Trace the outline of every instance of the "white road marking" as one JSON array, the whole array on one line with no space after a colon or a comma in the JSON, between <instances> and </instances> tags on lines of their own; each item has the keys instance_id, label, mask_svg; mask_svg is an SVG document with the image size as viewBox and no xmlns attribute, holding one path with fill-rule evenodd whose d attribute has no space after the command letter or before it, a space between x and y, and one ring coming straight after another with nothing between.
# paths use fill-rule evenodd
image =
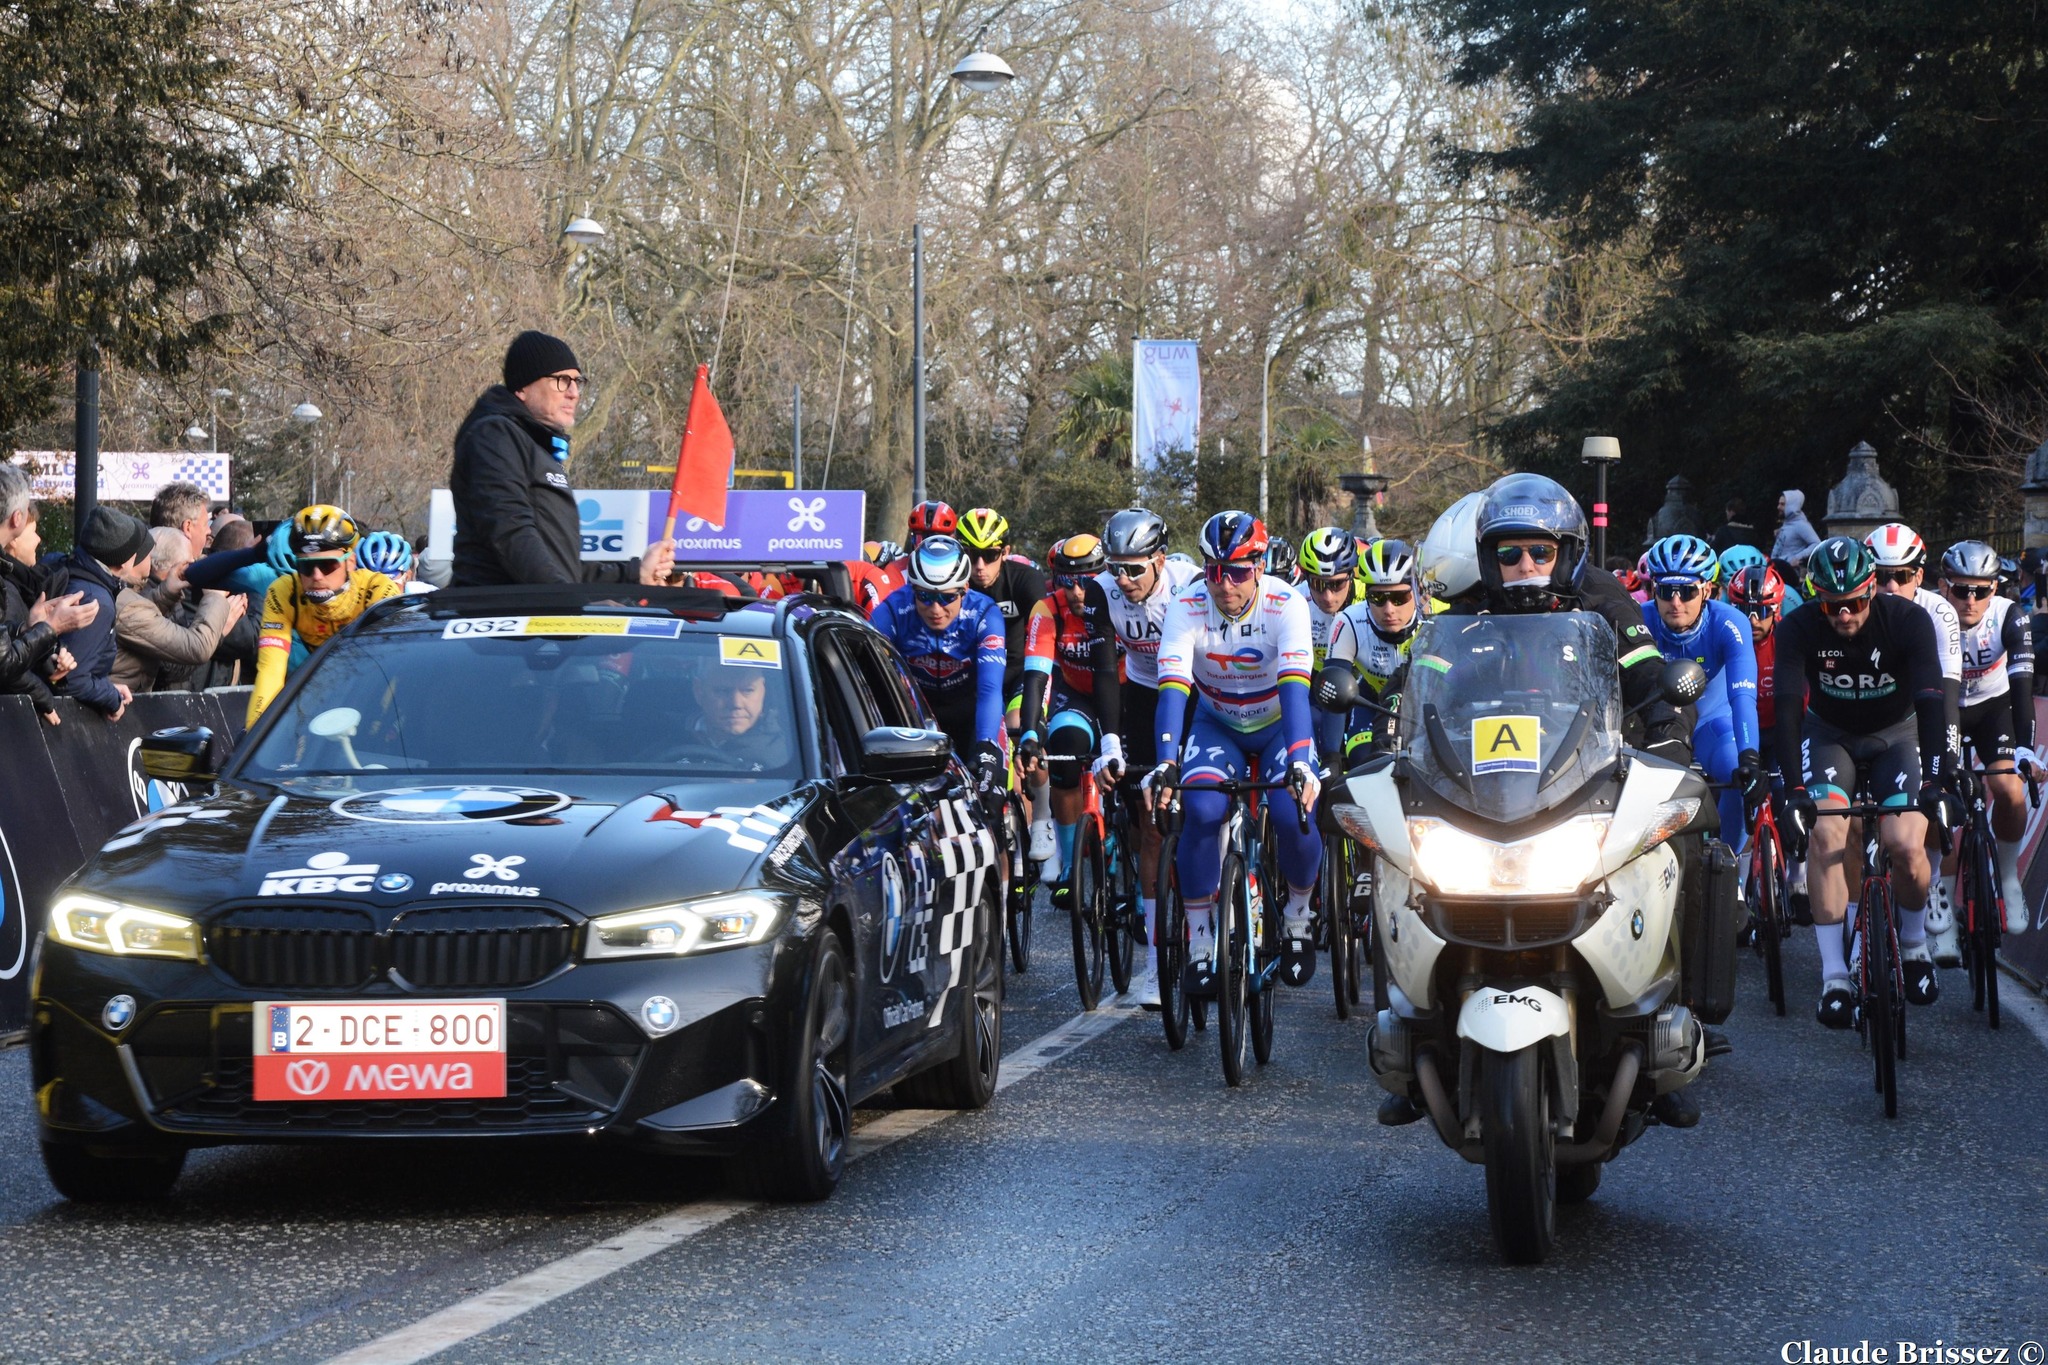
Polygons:
<instances>
[{"instance_id":1,"label":"white road marking","mask_svg":"<svg viewBox=\"0 0 2048 1365\"><path fill-rule=\"evenodd\" d=\"M768 1207L757 1200L693 1202L454 1304L419 1321L329 1359L324 1365L414 1365L722 1224L739 1215ZM1141 1011L1136 1002L1144 984L1141 979L1128 996L1106 995L1096 1011L1079 1015L1004 1057L998 1080L998 1092L1027 1079ZM888 1112L853 1135L849 1141L848 1162L868 1156L957 1114L951 1110L906 1109Z\"/></svg>"},{"instance_id":2,"label":"white road marking","mask_svg":"<svg viewBox=\"0 0 2048 1365\"><path fill-rule=\"evenodd\" d=\"M2019 1018L2044 1046L2048 1048L2048 1005L2023 982L2007 972L2001 984L1999 1002L2002 1014Z\"/></svg>"}]
</instances>

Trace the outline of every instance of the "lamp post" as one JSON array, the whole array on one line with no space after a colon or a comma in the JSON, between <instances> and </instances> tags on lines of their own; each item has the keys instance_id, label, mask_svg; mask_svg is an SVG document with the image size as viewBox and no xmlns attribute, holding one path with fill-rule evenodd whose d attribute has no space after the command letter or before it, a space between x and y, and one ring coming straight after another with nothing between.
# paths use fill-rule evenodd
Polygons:
<instances>
[{"instance_id":1,"label":"lamp post","mask_svg":"<svg viewBox=\"0 0 2048 1365\"><path fill-rule=\"evenodd\" d=\"M290 411L290 420L307 432L325 415L312 401L303 401ZM317 463L310 453L308 459L310 488L309 504L318 504L318 474Z\"/></svg>"},{"instance_id":2,"label":"lamp post","mask_svg":"<svg viewBox=\"0 0 2048 1365\"><path fill-rule=\"evenodd\" d=\"M1618 438L1603 436L1587 436L1582 443L1581 461L1595 465L1596 475L1596 494L1594 506L1594 553L1598 567L1605 568L1607 554L1607 529L1609 521L1609 509L1607 501L1608 468L1622 458Z\"/></svg>"},{"instance_id":3,"label":"lamp post","mask_svg":"<svg viewBox=\"0 0 2048 1365\"><path fill-rule=\"evenodd\" d=\"M196 451L203 442L206 446L206 453L215 454L219 453L217 433L218 429L218 404L221 399L232 396L232 391L225 388L216 388L209 391L209 425L203 429L196 422L183 433L184 438Z\"/></svg>"}]
</instances>

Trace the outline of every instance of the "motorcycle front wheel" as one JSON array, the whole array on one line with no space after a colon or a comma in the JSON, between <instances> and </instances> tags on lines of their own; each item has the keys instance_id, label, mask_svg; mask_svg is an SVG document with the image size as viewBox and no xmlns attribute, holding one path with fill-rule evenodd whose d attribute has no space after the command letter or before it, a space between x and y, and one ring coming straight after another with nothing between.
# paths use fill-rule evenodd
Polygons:
<instances>
[{"instance_id":1,"label":"motorcycle front wheel","mask_svg":"<svg viewBox=\"0 0 2048 1365\"><path fill-rule=\"evenodd\" d=\"M1533 1046L1508 1054L1484 1052L1480 1082L1485 1176L1491 1226L1504 1260L1512 1264L1541 1264L1550 1255L1555 1243L1556 1171L1548 1089L1544 1083L1539 1047Z\"/></svg>"}]
</instances>

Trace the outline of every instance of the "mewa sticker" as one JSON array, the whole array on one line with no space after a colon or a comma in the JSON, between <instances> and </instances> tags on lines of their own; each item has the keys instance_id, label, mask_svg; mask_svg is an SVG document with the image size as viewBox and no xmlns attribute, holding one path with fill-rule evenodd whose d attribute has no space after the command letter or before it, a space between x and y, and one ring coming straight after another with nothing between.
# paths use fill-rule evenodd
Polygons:
<instances>
[{"instance_id":1,"label":"mewa sticker","mask_svg":"<svg viewBox=\"0 0 2048 1365\"><path fill-rule=\"evenodd\" d=\"M1536 773L1540 771L1540 722L1538 717L1525 715L1498 715L1474 720L1472 735L1473 760L1472 771L1474 775L1523 772Z\"/></svg>"},{"instance_id":2,"label":"mewa sticker","mask_svg":"<svg viewBox=\"0 0 2048 1365\"><path fill-rule=\"evenodd\" d=\"M749 637L719 636L720 660L723 665L758 667L780 669L782 665L780 642L772 639Z\"/></svg>"}]
</instances>

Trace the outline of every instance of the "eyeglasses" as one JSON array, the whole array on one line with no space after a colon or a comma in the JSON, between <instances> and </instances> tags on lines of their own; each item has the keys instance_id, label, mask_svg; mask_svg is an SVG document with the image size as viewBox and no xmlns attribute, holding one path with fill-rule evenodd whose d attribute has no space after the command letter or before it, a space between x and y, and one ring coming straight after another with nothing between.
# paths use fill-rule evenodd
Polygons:
<instances>
[{"instance_id":1,"label":"eyeglasses","mask_svg":"<svg viewBox=\"0 0 2048 1365\"><path fill-rule=\"evenodd\" d=\"M1368 591L1367 598L1369 605L1377 607L1407 606L1412 600L1413 595L1411 590L1403 588L1383 591Z\"/></svg>"},{"instance_id":2,"label":"eyeglasses","mask_svg":"<svg viewBox=\"0 0 2048 1365\"><path fill-rule=\"evenodd\" d=\"M973 549L968 552L976 562L984 565L997 563L1004 559L1006 552L1002 547L986 549Z\"/></svg>"},{"instance_id":3,"label":"eyeglasses","mask_svg":"<svg viewBox=\"0 0 2048 1365\"><path fill-rule=\"evenodd\" d=\"M1903 585L1912 581L1920 571L1916 568L1881 568L1876 569L1876 579L1879 583Z\"/></svg>"},{"instance_id":4,"label":"eyeglasses","mask_svg":"<svg viewBox=\"0 0 2048 1365\"><path fill-rule=\"evenodd\" d=\"M1214 585L1226 582L1240 586L1253 581L1261 572L1261 566L1254 564L1228 564L1217 562L1209 562L1204 566L1205 577L1210 584Z\"/></svg>"},{"instance_id":5,"label":"eyeglasses","mask_svg":"<svg viewBox=\"0 0 2048 1365\"><path fill-rule=\"evenodd\" d=\"M1147 561L1131 562L1112 562L1108 565L1108 571L1115 577L1121 579L1134 579L1142 576L1154 567Z\"/></svg>"},{"instance_id":6,"label":"eyeglasses","mask_svg":"<svg viewBox=\"0 0 2048 1365\"><path fill-rule=\"evenodd\" d=\"M575 374L555 374L547 376L558 393L565 394L590 387L591 381L589 375Z\"/></svg>"},{"instance_id":7,"label":"eyeglasses","mask_svg":"<svg viewBox=\"0 0 2048 1365\"><path fill-rule=\"evenodd\" d=\"M914 588L914 600L918 605L929 606L949 606L961 600L965 594L965 589L948 592L942 592L920 588Z\"/></svg>"},{"instance_id":8,"label":"eyeglasses","mask_svg":"<svg viewBox=\"0 0 2048 1365\"><path fill-rule=\"evenodd\" d=\"M1520 563L1525 555L1538 567L1550 565L1557 557L1557 546L1548 544L1531 545L1497 545L1494 549L1494 555L1498 564L1503 567L1510 567Z\"/></svg>"},{"instance_id":9,"label":"eyeglasses","mask_svg":"<svg viewBox=\"0 0 2048 1365\"><path fill-rule=\"evenodd\" d=\"M1830 598L1824 597L1820 599L1824 612L1830 615L1848 617L1861 615L1870 610L1872 599L1871 595L1867 593L1853 597L1839 598Z\"/></svg>"},{"instance_id":10,"label":"eyeglasses","mask_svg":"<svg viewBox=\"0 0 2048 1365\"><path fill-rule=\"evenodd\" d=\"M1311 576L1308 581L1311 591L1318 593L1334 593L1347 591L1353 580L1348 576Z\"/></svg>"},{"instance_id":11,"label":"eyeglasses","mask_svg":"<svg viewBox=\"0 0 2048 1365\"><path fill-rule=\"evenodd\" d=\"M346 560L341 558L320 557L322 558L295 558L295 569L301 577L321 577L331 572L346 572Z\"/></svg>"},{"instance_id":12,"label":"eyeglasses","mask_svg":"<svg viewBox=\"0 0 2048 1365\"><path fill-rule=\"evenodd\" d=\"M1949 596L1963 600L1984 600L1993 597L1997 591L1994 584L1962 584L1951 582L1945 586Z\"/></svg>"},{"instance_id":13,"label":"eyeglasses","mask_svg":"<svg viewBox=\"0 0 2048 1365\"><path fill-rule=\"evenodd\" d=\"M1654 592L1658 600L1691 602L1700 597L1705 590L1701 583L1685 583L1663 584L1655 585Z\"/></svg>"}]
</instances>

